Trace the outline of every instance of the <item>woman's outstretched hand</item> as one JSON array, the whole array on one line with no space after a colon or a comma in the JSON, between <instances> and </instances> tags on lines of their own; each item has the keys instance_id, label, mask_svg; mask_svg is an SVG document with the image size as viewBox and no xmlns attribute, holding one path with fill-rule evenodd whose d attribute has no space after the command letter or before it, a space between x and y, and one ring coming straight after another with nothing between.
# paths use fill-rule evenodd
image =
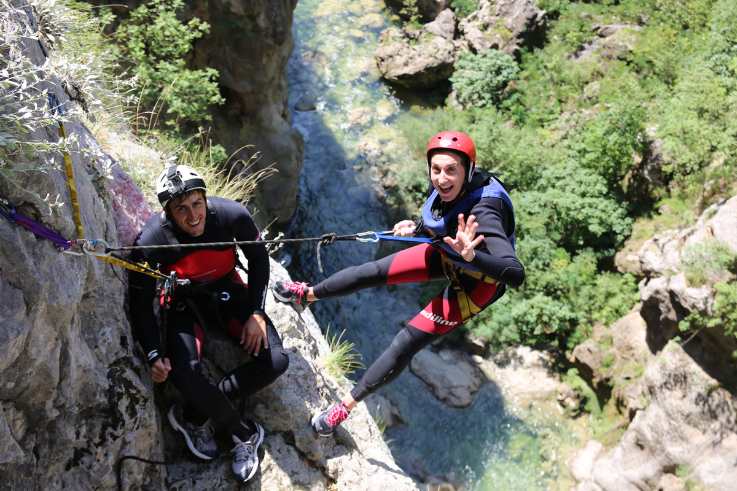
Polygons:
<instances>
[{"instance_id":1,"label":"woman's outstretched hand","mask_svg":"<svg viewBox=\"0 0 737 491\"><path fill-rule=\"evenodd\" d=\"M475 258L475 249L484 239L483 235L476 236L478 224L474 215L470 215L467 222L462 214L458 214L458 227L455 239L447 236L443 239L445 243L451 247L455 252L462 256L465 261L470 262Z\"/></svg>"}]
</instances>

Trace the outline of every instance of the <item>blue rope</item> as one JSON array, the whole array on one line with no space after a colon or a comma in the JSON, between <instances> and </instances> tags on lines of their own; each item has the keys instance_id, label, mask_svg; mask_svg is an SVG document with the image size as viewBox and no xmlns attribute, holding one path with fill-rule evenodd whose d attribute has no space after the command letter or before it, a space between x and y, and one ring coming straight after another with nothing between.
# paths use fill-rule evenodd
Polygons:
<instances>
[{"instance_id":1,"label":"blue rope","mask_svg":"<svg viewBox=\"0 0 737 491\"><path fill-rule=\"evenodd\" d=\"M408 242L421 243L431 243L435 242L435 239L423 237L404 237L391 235L383 233L377 233L376 236L379 240L392 241Z\"/></svg>"}]
</instances>

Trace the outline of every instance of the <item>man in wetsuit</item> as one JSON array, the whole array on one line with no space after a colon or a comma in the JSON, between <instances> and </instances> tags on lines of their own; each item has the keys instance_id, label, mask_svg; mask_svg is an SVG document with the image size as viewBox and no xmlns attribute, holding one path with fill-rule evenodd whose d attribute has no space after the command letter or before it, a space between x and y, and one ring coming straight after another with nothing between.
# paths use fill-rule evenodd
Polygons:
<instances>
[{"instance_id":1,"label":"man in wetsuit","mask_svg":"<svg viewBox=\"0 0 737 491\"><path fill-rule=\"evenodd\" d=\"M259 465L257 450L264 437L264 429L257 422L241 418L234 401L269 385L288 368L288 359L276 330L264 311L265 296L270 271L268 255L263 243L240 246L248 262L248 275L238 268L236 250L234 245L136 249L130 259L136 261L145 261L167 276L174 272L179 280L189 280L189 284L166 289L157 284L155 279L139 273L130 273L130 309L134 331L147 356L154 382L159 383L170 380L180 392L185 404L174 404L168 413L168 419L175 430L181 433L190 451L200 459L211 460L218 455L214 429L230 435L234 444L232 469L239 480L246 481L254 475ZM136 246L170 246L256 240L260 238L259 231L246 208L237 202L217 197L206 197L206 183L194 169L183 165L170 165L157 179L157 196L164 210L148 221L135 242ZM221 328L251 355L251 361L226 374L215 386L202 374L201 359L205 328ZM158 303L158 323L154 307ZM160 342L163 330L165 343Z\"/></svg>"},{"instance_id":2,"label":"man in wetsuit","mask_svg":"<svg viewBox=\"0 0 737 491\"><path fill-rule=\"evenodd\" d=\"M329 436L340 423L346 419L355 405L375 390L397 377L418 351L439 337L451 331L499 299L507 286L518 287L524 282L524 269L515 252L515 226L512 202L504 186L495 177L475 171L476 149L470 137L463 132L445 131L432 136L427 146L427 158L431 191L422 209L422 219L417 223L410 220L399 221L393 228L394 235L403 236L423 235L436 239L431 243L416 245L378 260L341 270L314 286L296 282L277 282L274 288L275 297L280 301L290 303L300 311L309 302L350 293L359 289L383 285L447 279L448 284L443 291L429 302L396 336L388 348L370 366L352 390L339 401L312 418L313 429L321 436Z\"/></svg>"}]
</instances>

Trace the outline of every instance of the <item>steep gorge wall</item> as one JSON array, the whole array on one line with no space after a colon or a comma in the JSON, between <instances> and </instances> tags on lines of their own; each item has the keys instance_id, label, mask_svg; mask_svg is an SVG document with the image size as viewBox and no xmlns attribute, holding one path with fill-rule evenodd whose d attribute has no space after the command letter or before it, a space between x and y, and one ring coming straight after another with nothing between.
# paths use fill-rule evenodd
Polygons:
<instances>
[{"instance_id":1,"label":"steep gorge wall","mask_svg":"<svg viewBox=\"0 0 737 491\"><path fill-rule=\"evenodd\" d=\"M125 286L109 267L93 258L60 254L49 241L36 239L31 233L0 218L0 489L81 489L112 488L116 485L115 462L125 453L161 457L162 449L156 435L160 424L145 379L147 370L133 353L133 343L124 307ZM52 215L42 197L59 195L64 202L69 203L67 183L61 171L34 171L42 166L43 154L28 156L17 154L24 164L3 162L4 171L0 180L0 195L18 206L18 211L71 239L76 235L68 205ZM98 149L85 128L73 120L64 124L67 134L78 139L91 153L72 152L83 222L87 235L115 242L117 237L111 196L106 191L106 171ZM54 94L62 105L70 102L58 79L42 70L46 55L40 44L32 38L35 28L33 10L19 2L20 9L13 12L18 28L26 32L18 48L44 80L38 87ZM141 469L129 475L126 484L132 487L162 487L161 469L154 468L142 473ZM57 128L54 124L26 135L27 141L41 144L58 140Z\"/></svg>"},{"instance_id":2,"label":"steep gorge wall","mask_svg":"<svg viewBox=\"0 0 737 491\"><path fill-rule=\"evenodd\" d=\"M734 279L729 270L720 271L703 285L689 284L684 258L690 250L718 242L737 255L737 196L706 210L692 227L662 232L646 242L635 256L619 262L633 273L643 276L640 286L641 303L629 314L607 329L601 326L594 330L594 337L573 350L576 361L590 373L596 386L609 386L619 408L631 421L617 444L607 450L593 440L572 463L573 473L580 482L578 490L692 489L696 485L710 490L732 489L737 479L737 382L733 352L737 346L730 332L733 326L722 325L680 334L678 324L691 312L713 313L715 296L714 282Z\"/></svg>"},{"instance_id":3,"label":"steep gorge wall","mask_svg":"<svg viewBox=\"0 0 737 491\"><path fill-rule=\"evenodd\" d=\"M211 24L210 33L195 45L195 64L216 68L220 73L219 85L227 103L214 111L214 137L230 151L234 151L245 145L253 145L255 149L239 152L244 156L248 156L255 150L263 153L256 167L262 168L273 164L279 172L261 184L255 203L267 216L263 223L274 217L281 223L287 222L295 211L299 176L302 167L303 147L301 134L290 126L287 93L286 67L293 43L291 30L293 13L297 0L221 0L207 1L197 0L189 6L197 16Z\"/></svg>"}]
</instances>

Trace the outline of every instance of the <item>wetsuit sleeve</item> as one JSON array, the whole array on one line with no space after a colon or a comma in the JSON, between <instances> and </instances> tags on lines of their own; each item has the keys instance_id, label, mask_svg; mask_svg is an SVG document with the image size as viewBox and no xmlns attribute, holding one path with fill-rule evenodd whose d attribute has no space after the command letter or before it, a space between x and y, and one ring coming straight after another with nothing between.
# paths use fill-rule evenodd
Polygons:
<instances>
[{"instance_id":1,"label":"wetsuit sleeve","mask_svg":"<svg viewBox=\"0 0 737 491\"><path fill-rule=\"evenodd\" d=\"M147 357L149 363L152 364L163 355L158 325L153 310L153 304L156 294L156 280L150 276L129 270L128 274L129 282L129 307L134 336L141 345ZM138 250L134 250L129 259L135 262L139 262L145 260L142 253ZM140 245L138 238L133 245Z\"/></svg>"},{"instance_id":2,"label":"wetsuit sleeve","mask_svg":"<svg viewBox=\"0 0 737 491\"><path fill-rule=\"evenodd\" d=\"M264 244L249 244L240 246L243 253L248 261L248 269L249 297L250 305L257 311L263 312L265 308L266 291L268 284L270 272L269 258L268 253ZM260 233L256 225L245 207L238 205L241 208L235 217L233 222L236 241L237 240L251 241L260 239Z\"/></svg>"},{"instance_id":3,"label":"wetsuit sleeve","mask_svg":"<svg viewBox=\"0 0 737 491\"><path fill-rule=\"evenodd\" d=\"M508 238L508 234L513 232L513 224L512 211L500 198L482 198L471 211L479 224L478 235L484 235L485 248L477 248L475 258L470 262L489 276L512 287L518 287L524 282L525 274L524 268L517 257L514 249Z\"/></svg>"}]
</instances>

